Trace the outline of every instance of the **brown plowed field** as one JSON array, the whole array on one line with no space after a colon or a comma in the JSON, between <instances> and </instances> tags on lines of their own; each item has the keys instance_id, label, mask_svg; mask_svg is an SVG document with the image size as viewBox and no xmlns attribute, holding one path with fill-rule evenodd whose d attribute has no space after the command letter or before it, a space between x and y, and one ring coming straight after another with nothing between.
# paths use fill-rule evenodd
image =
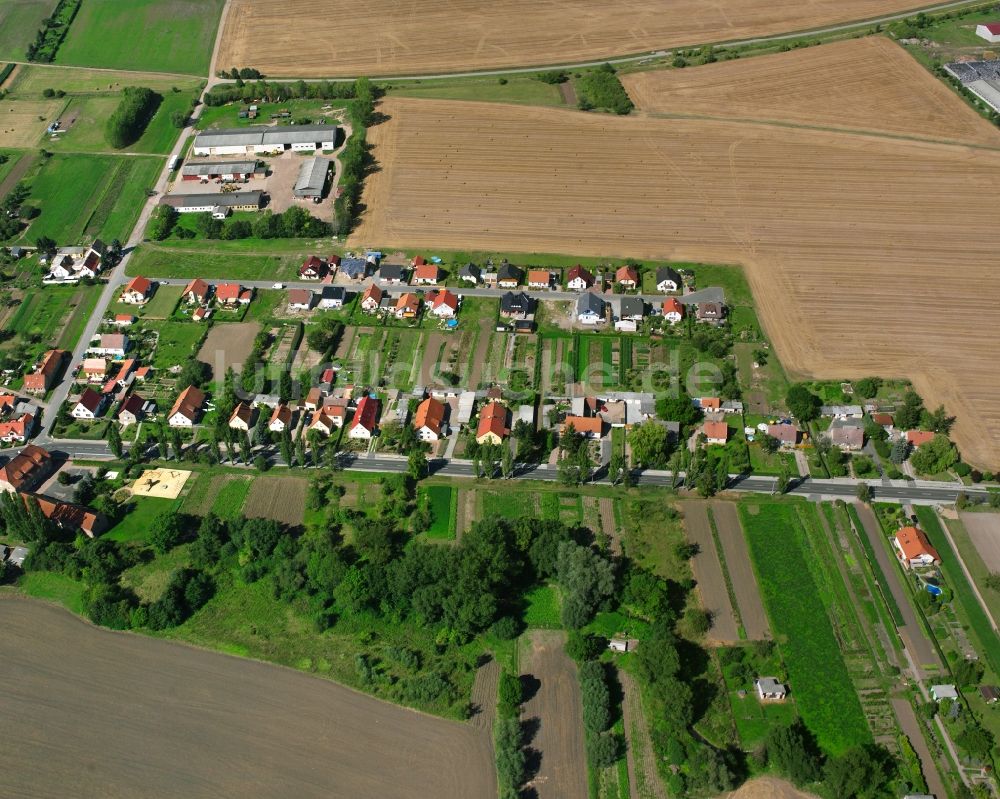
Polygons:
<instances>
[{"instance_id":1,"label":"brown plowed field","mask_svg":"<svg viewBox=\"0 0 1000 799\"><path fill-rule=\"evenodd\" d=\"M520 672L537 680L537 690L522 706L521 720L537 721L537 732L526 746L540 754L538 770L529 783L538 799L576 799L587 796L587 770L581 700L576 665L564 652L565 632L534 630L521 641Z\"/></svg>"},{"instance_id":2,"label":"brown plowed field","mask_svg":"<svg viewBox=\"0 0 1000 799\"><path fill-rule=\"evenodd\" d=\"M245 502L242 513L245 518L263 518L270 519L290 525L299 525L303 524L306 495L308 484L306 479L295 477L276 477L264 476L255 479Z\"/></svg>"},{"instance_id":3,"label":"brown plowed field","mask_svg":"<svg viewBox=\"0 0 1000 799\"><path fill-rule=\"evenodd\" d=\"M727 502L714 502L712 508L720 543L732 584L746 636L750 640L759 640L771 637L767 616L763 606L756 579L752 568L748 550L735 505Z\"/></svg>"},{"instance_id":4,"label":"brown plowed field","mask_svg":"<svg viewBox=\"0 0 1000 799\"><path fill-rule=\"evenodd\" d=\"M1000 146L1000 131L968 106L956 100L953 91L914 60L902 47L883 37L876 36L741 60L720 62L694 68L631 73L621 77L638 108L655 113L702 116L731 119L766 120L810 126L869 131L905 136Z\"/></svg>"},{"instance_id":5,"label":"brown plowed field","mask_svg":"<svg viewBox=\"0 0 1000 799\"><path fill-rule=\"evenodd\" d=\"M429 0L375 0L361 4L347 0L232 0L224 25L218 65L252 66L271 76L315 77L431 74L506 67L563 64L672 47L740 39L801 30L874 17L926 5L926 0L785 0L777 3L761 0L671 0L669 7L661 0L574 0L570 4L553 0L452 0L446 4ZM322 46L303 51L302 42L323 42Z\"/></svg>"},{"instance_id":6,"label":"brown plowed field","mask_svg":"<svg viewBox=\"0 0 1000 799\"><path fill-rule=\"evenodd\" d=\"M260 329L259 323L234 323L220 323L213 325L197 355L198 360L210 365L215 375L222 375L228 367L240 368L252 351L255 338Z\"/></svg>"},{"instance_id":7,"label":"brown plowed field","mask_svg":"<svg viewBox=\"0 0 1000 799\"><path fill-rule=\"evenodd\" d=\"M739 639L736 619L715 545L708 516L708 506L705 502L691 501L681 503L685 530L690 541L697 546L699 551L692 559L692 566L703 608L712 614L712 624L708 635L718 643L736 643Z\"/></svg>"},{"instance_id":8,"label":"brown plowed field","mask_svg":"<svg viewBox=\"0 0 1000 799\"><path fill-rule=\"evenodd\" d=\"M60 609L26 599L0 599L4 628L0 643L5 688L0 694L6 764L2 794L11 797L155 797L159 799L245 796L308 799L465 799L496 796L496 781L490 735L474 727L417 713L290 669L214 653L161 640L98 629Z\"/></svg>"},{"instance_id":9,"label":"brown plowed field","mask_svg":"<svg viewBox=\"0 0 1000 799\"><path fill-rule=\"evenodd\" d=\"M368 209L351 243L465 250L543 252L744 264L760 314L785 366L793 375L851 379L873 373L911 378L930 406L942 403L958 420L953 433L968 460L989 467L1000 465L1000 370L994 368L994 341L982 332L1000 326L1000 284L996 280L997 250L987 234L995 224L992 198L1000 181L1000 151L772 125L698 120L613 117L559 109L392 98L381 105L391 119L369 130L381 170L368 179L363 200ZM956 114L966 113L955 97Z\"/></svg>"}]
</instances>

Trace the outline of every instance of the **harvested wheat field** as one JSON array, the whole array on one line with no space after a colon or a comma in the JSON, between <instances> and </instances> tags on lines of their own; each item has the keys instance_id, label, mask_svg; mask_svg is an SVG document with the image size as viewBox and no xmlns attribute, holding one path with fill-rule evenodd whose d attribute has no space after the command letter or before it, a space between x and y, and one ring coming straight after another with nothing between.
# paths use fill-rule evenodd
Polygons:
<instances>
[{"instance_id":1,"label":"harvested wheat field","mask_svg":"<svg viewBox=\"0 0 1000 799\"><path fill-rule=\"evenodd\" d=\"M784 32L808 30L835 23L866 19L920 7L920 0L826 0L771 2L764 0L671 0L668 10L662 0L623 0L611 4L597 0L575 0L570 4L547 0L497 0L455 0L451 2L376 0L362 4L341 0L230 0L217 63L254 67L271 76L319 77L429 74L508 67L569 63L656 50L660 48L736 40ZM323 41L324 47L302 59L301 41Z\"/></svg>"},{"instance_id":2,"label":"harvested wheat field","mask_svg":"<svg viewBox=\"0 0 1000 799\"><path fill-rule=\"evenodd\" d=\"M898 45L888 39L875 36L736 61L719 62L694 68L624 74L621 79L639 109L656 113L734 119L775 121L792 124L847 129L1000 146L1000 131L965 104L958 101L950 88L931 74Z\"/></svg>"},{"instance_id":3,"label":"harvested wheat field","mask_svg":"<svg viewBox=\"0 0 1000 799\"><path fill-rule=\"evenodd\" d=\"M727 795L724 799L816 799L814 795L805 793L798 790L787 781L771 777L760 777L747 782L736 791Z\"/></svg>"},{"instance_id":4,"label":"harvested wheat field","mask_svg":"<svg viewBox=\"0 0 1000 799\"><path fill-rule=\"evenodd\" d=\"M393 98L381 104L390 120L369 130L381 170L367 180L363 201L367 208L352 244L672 259L745 265L761 317L786 367L794 374L830 378L870 375L909 376L930 405L942 403L959 418L953 433L969 461L993 467L1000 465L1000 372L994 365L992 331L1000 324L1000 288L995 247L988 234L996 221L992 202L1000 177L1000 151L759 124L589 115L571 110Z\"/></svg>"},{"instance_id":5,"label":"harvested wheat field","mask_svg":"<svg viewBox=\"0 0 1000 799\"><path fill-rule=\"evenodd\" d=\"M28 599L0 598L5 628L0 643L5 682L0 702L5 727L4 752L8 766L4 775L4 797L66 797L256 797L295 797L299 799L463 799L495 796L496 780L489 734L472 726L416 713L304 673L148 637L99 629L59 608Z\"/></svg>"},{"instance_id":6,"label":"harvested wheat field","mask_svg":"<svg viewBox=\"0 0 1000 799\"><path fill-rule=\"evenodd\" d=\"M296 477L281 477L263 476L255 479L243 508L243 517L248 518L262 518L271 519L289 525L299 525L303 524L307 488L308 484L307 480Z\"/></svg>"}]
</instances>

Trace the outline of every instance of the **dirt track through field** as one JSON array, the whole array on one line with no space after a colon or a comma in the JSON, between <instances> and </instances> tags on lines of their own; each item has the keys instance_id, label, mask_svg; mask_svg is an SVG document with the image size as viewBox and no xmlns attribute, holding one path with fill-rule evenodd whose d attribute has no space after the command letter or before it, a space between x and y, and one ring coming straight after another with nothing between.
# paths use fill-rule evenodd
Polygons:
<instances>
[{"instance_id":1,"label":"dirt track through field","mask_svg":"<svg viewBox=\"0 0 1000 799\"><path fill-rule=\"evenodd\" d=\"M340 340L336 349L334 357L339 360L346 359L351 351L353 345L356 332L358 329L353 326L346 326L343 330Z\"/></svg>"},{"instance_id":2,"label":"dirt track through field","mask_svg":"<svg viewBox=\"0 0 1000 799\"><path fill-rule=\"evenodd\" d=\"M541 754L538 771L528 785L536 790L538 799L577 799L587 796L587 773L581 700L576 665L564 652L565 632L536 630L527 634L527 640L522 644L520 672L537 680L537 691L523 704L521 718L526 721L537 720L537 731L527 746Z\"/></svg>"},{"instance_id":3,"label":"dirt track through field","mask_svg":"<svg viewBox=\"0 0 1000 799\"><path fill-rule=\"evenodd\" d=\"M833 24L871 18L921 6L920 0L819 0L778 4L761 0L672 0L668 8L658 0L620 0L611 4L596 0L575 0L571 5L550 0L453 0L448 3L420 0L402 4L387 0L359 4L343 0L234 0L226 20L217 64L253 65L270 76L315 77L431 74L506 67L572 63L665 48L756 37L775 33L808 30ZM306 40L323 41L325 46L303 58L300 43Z\"/></svg>"},{"instance_id":4,"label":"dirt track through field","mask_svg":"<svg viewBox=\"0 0 1000 799\"><path fill-rule=\"evenodd\" d=\"M920 68L903 48L887 38L876 36L741 60L720 62L689 69L629 73L621 77L637 107L650 112L734 119L769 120L792 124L866 131L995 146L1000 146L1000 131L964 103L956 103L953 91L924 68Z\"/></svg>"},{"instance_id":5,"label":"dirt track through field","mask_svg":"<svg viewBox=\"0 0 1000 799\"><path fill-rule=\"evenodd\" d=\"M473 356L472 367L468 387L472 390L477 389L484 376L484 370L489 357L490 344L492 340L493 325L491 320L485 319L480 321L475 352ZM495 379L497 375L485 375L489 379Z\"/></svg>"},{"instance_id":6,"label":"dirt track through field","mask_svg":"<svg viewBox=\"0 0 1000 799\"><path fill-rule=\"evenodd\" d=\"M891 703L901 728L909 739L919 759L921 768L926 781L929 793L936 797L947 797L948 793L926 741L919 721L910 702L902 698L892 698Z\"/></svg>"},{"instance_id":7,"label":"dirt track through field","mask_svg":"<svg viewBox=\"0 0 1000 799\"><path fill-rule=\"evenodd\" d=\"M740 523L736 506L732 503L717 501L711 505L718 535L746 636L750 640L759 640L771 637L770 629Z\"/></svg>"},{"instance_id":8,"label":"dirt track through field","mask_svg":"<svg viewBox=\"0 0 1000 799\"><path fill-rule=\"evenodd\" d=\"M1000 572L1000 514L994 513L961 513L960 518L975 548L989 571L994 572Z\"/></svg>"},{"instance_id":9,"label":"dirt track through field","mask_svg":"<svg viewBox=\"0 0 1000 799\"><path fill-rule=\"evenodd\" d=\"M496 712L497 692L500 669L498 662L492 656L487 662L479 666L476 672L471 699L471 704L473 711L471 722L473 726L491 735Z\"/></svg>"},{"instance_id":10,"label":"dirt track through field","mask_svg":"<svg viewBox=\"0 0 1000 799\"><path fill-rule=\"evenodd\" d=\"M691 562L703 608L712 615L712 625L708 635L718 643L733 643L739 640L738 625L714 542L709 519L707 503L695 501L681 502L685 530L689 540L700 549Z\"/></svg>"},{"instance_id":11,"label":"dirt track through field","mask_svg":"<svg viewBox=\"0 0 1000 799\"><path fill-rule=\"evenodd\" d=\"M604 533L610 538L612 552L617 556L621 555L622 551L622 543L620 533L615 520L613 499L606 497L600 497L598 502L601 526Z\"/></svg>"},{"instance_id":12,"label":"dirt track through field","mask_svg":"<svg viewBox=\"0 0 1000 799\"><path fill-rule=\"evenodd\" d=\"M879 565L888 583L882 590L889 590L900 610L904 623L898 630L907 649L918 666L940 668L940 662L935 649L920 627L908 595L898 572L899 568L888 553L882 530L870 506L860 503L853 503L863 526L863 534L867 535Z\"/></svg>"},{"instance_id":13,"label":"dirt track through field","mask_svg":"<svg viewBox=\"0 0 1000 799\"><path fill-rule=\"evenodd\" d=\"M461 799L495 796L495 774L490 736L470 725L438 719L392 705L299 672L151 638L97 629L60 609L27 599L0 599L5 628L0 643L5 682L0 705L5 724L4 757L18 767L4 769L4 794L13 797L155 797L236 796L341 799L422 799L429 796Z\"/></svg>"},{"instance_id":14,"label":"dirt track through field","mask_svg":"<svg viewBox=\"0 0 1000 799\"><path fill-rule=\"evenodd\" d=\"M380 105L390 120L368 130L381 169L365 182L366 211L350 243L379 242L382 246L441 247L744 264L759 314L787 371L794 377L855 378L870 374L911 378L929 406L943 405L958 418L952 433L968 461L988 467L1000 464L1000 370L994 369L994 342L981 331L1000 327L1000 294L993 243L981 233L995 225L991 198L1000 182L1000 151L774 125L685 119L623 118L562 109L390 98ZM966 114L960 98L953 97L955 114ZM947 264L949 280L942 284L942 265ZM930 317L936 324L912 324Z\"/></svg>"},{"instance_id":15,"label":"dirt track through field","mask_svg":"<svg viewBox=\"0 0 1000 799\"><path fill-rule=\"evenodd\" d=\"M656 758L649 732L649 728L642 705L641 693L632 675L620 668L618 674L623 693L622 713L627 745L627 760L631 799L667 799L666 791L657 771Z\"/></svg>"}]
</instances>

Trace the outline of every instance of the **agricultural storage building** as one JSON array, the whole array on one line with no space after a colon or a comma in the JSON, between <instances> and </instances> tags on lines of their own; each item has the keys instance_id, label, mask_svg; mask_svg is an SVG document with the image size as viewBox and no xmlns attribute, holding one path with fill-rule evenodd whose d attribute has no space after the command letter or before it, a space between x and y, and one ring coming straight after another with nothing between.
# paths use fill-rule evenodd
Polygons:
<instances>
[{"instance_id":1,"label":"agricultural storage building","mask_svg":"<svg viewBox=\"0 0 1000 799\"><path fill-rule=\"evenodd\" d=\"M311 152L334 149L337 136L337 125L310 124L305 125L271 126L255 126L233 129L208 130L196 135L193 150L195 156L274 154L290 150L300 152Z\"/></svg>"},{"instance_id":2,"label":"agricultural storage building","mask_svg":"<svg viewBox=\"0 0 1000 799\"><path fill-rule=\"evenodd\" d=\"M311 199L322 198L325 189L330 163L328 159L315 157L307 160L302 163L296 183L293 190L294 196L298 198Z\"/></svg>"},{"instance_id":3,"label":"agricultural storage building","mask_svg":"<svg viewBox=\"0 0 1000 799\"><path fill-rule=\"evenodd\" d=\"M976 31L976 35L990 43L996 43L1000 42L1000 23L985 23L977 25Z\"/></svg>"},{"instance_id":4,"label":"agricultural storage building","mask_svg":"<svg viewBox=\"0 0 1000 799\"><path fill-rule=\"evenodd\" d=\"M263 194L260 190L249 192L233 192L213 194L167 195L161 200L161 204L171 206L180 213L214 213L218 208L241 211L259 211L263 204Z\"/></svg>"},{"instance_id":5,"label":"agricultural storage building","mask_svg":"<svg viewBox=\"0 0 1000 799\"><path fill-rule=\"evenodd\" d=\"M264 177L267 171L255 160L247 160L245 161L223 162L207 162L186 164L182 167L181 176L183 181L210 180L217 180L230 181L243 180L253 177Z\"/></svg>"}]
</instances>

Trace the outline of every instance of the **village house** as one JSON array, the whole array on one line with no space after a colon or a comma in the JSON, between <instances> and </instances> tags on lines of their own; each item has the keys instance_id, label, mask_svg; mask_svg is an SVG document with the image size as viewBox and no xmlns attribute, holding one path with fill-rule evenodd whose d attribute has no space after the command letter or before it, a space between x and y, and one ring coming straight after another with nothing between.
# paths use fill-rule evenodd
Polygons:
<instances>
[{"instance_id":1,"label":"village house","mask_svg":"<svg viewBox=\"0 0 1000 799\"><path fill-rule=\"evenodd\" d=\"M577 321L582 324L589 325L595 325L605 322L605 302L602 298L591 292L586 292L581 294L576 303L576 311Z\"/></svg>"},{"instance_id":2,"label":"village house","mask_svg":"<svg viewBox=\"0 0 1000 799\"><path fill-rule=\"evenodd\" d=\"M864 414L863 406L857 405L822 405L820 409L821 416L828 417L832 417L836 419L862 419Z\"/></svg>"},{"instance_id":3,"label":"village house","mask_svg":"<svg viewBox=\"0 0 1000 799\"><path fill-rule=\"evenodd\" d=\"M17 417L0 422L0 441L6 444L23 443L33 434L36 421L35 415L31 413L24 413Z\"/></svg>"},{"instance_id":4,"label":"village house","mask_svg":"<svg viewBox=\"0 0 1000 799\"><path fill-rule=\"evenodd\" d=\"M138 318L130 314L115 314L111 323L114 326L119 328L132 326Z\"/></svg>"},{"instance_id":5,"label":"village house","mask_svg":"<svg viewBox=\"0 0 1000 799\"><path fill-rule=\"evenodd\" d=\"M769 424L767 427L767 434L778 441L784 447L794 447L799 443L801 434L797 427L791 424Z\"/></svg>"},{"instance_id":6,"label":"village house","mask_svg":"<svg viewBox=\"0 0 1000 799\"><path fill-rule=\"evenodd\" d=\"M440 277L440 269L436 264L424 262L420 263L415 262L419 259L414 259L414 268L412 276L412 283L418 285L437 285ZM419 260L424 261L421 257Z\"/></svg>"},{"instance_id":7,"label":"village house","mask_svg":"<svg viewBox=\"0 0 1000 799\"><path fill-rule=\"evenodd\" d=\"M314 296L312 292L306 289L291 289L288 293L288 303L287 307L289 312L304 312L309 311L312 307Z\"/></svg>"},{"instance_id":8,"label":"village house","mask_svg":"<svg viewBox=\"0 0 1000 799\"><path fill-rule=\"evenodd\" d=\"M317 307L321 310L335 310L343 307L346 300L346 290L340 286L324 286L321 291Z\"/></svg>"},{"instance_id":9,"label":"village house","mask_svg":"<svg viewBox=\"0 0 1000 799\"><path fill-rule=\"evenodd\" d=\"M189 304L205 304L209 297L211 289L208 283L200 278L197 278L190 281L184 289L182 295Z\"/></svg>"},{"instance_id":10,"label":"village house","mask_svg":"<svg viewBox=\"0 0 1000 799\"><path fill-rule=\"evenodd\" d=\"M189 386L181 392L168 414L168 425L172 427L191 427L196 424L200 416L206 397L203 391L194 386Z\"/></svg>"},{"instance_id":11,"label":"village house","mask_svg":"<svg viewBox=\"0 0 1000 799\"><path fill-rule=\"evenodd\" d=\"M894 433L894 419L891 413L877 412L870 415L873 422L883 428L890 437L892 437Z\"/></svg>"},{"instance_id":12,"label":"village house","mask_svg":"<svg viewBox=\"0 0 1000 799\"><path fill-rule=\"evenodd\" d=\"M477 429L476 440L479 444L488 444L500 445L510 432L509 419L509 411L505 406L495 400L485 405L481 410Z\"/></svg>"},{"instance_id":13,"label":"village house","mask_svg":"<svg viewBox=\"0 0 1000 799\"><path fill-rule=\"evenodd\" d=\"M146 303L152 295L153 289L153 284L146 278L137 276L131 279L126 285L119 299L121 303L138 305Z\"/></svg>"},{"instance_id":14,"label":"village house","mask_svg":"<svg viewBox=\"0 0 1000 799\"><path fill-rule=\"evenodd\" d=\"M362 280L368 275L369 269L369 263L366 259L360 258L353 257L342 259L339 265L339 272L351 280Z\"/></svg>"},{"instance_id":15,"label":"village house","mask_svg":"<svg viewBox=\"0 0 1000 799\"><path fill-rule=\"evenodd\" d=\"M67 530L79 530L91 538L105 531L108 526L107 519L103 514L75 504L54 500L44 496L32 494L23 496L27 504L29 496L37 502L38 507L43 516L60 528Z\"/></svg>"},{"instance_id":16,"label":"village house","mask_svg":"<svg viewBox=\"0 0 1000 799\"><path fill-rule=\"evenodd\" d=\"M257 414L255 409L243 402L239 402L234 409L229 418L228 424L231 429L248 432L253 428Z\"/></svg>"},{"instance_id":17,"label":"village house","mask_svg":"<svg viewBox=\"0 0 1000 799\"><path fill-rule=\"evenodd\" d=\"M358 402L348 430L348 437L352 439L370 439L375 435L378 412L378 400L370 395L366 395Z\"/></svg>"},{"instance_id":18,"label":"village house","mask_svg":"<svg viewBox=\"0 0 1000 799\"><path fill-rule=\"evenodd\" d=\"M0 414L4 415L13 411L17 403L18 399L15 395L9 394L0 394Z\"/></svg>"},{"instance_id":19,"label":"village house","mask_svg":"<svg viewBox=\"0 0 1000 799\"><path fill-rule=\"evenodd\" d=\"M26 375L23 380L23 391L30 393L45 393L51 388L61 368L67 352L63 350L50 350L44 353L36 369L31 373Z\"/></svg>"},{"instance_id":20,"label":"village house","mask_svg":"<svg viewBox=\"0 0 1000 799\"><path fill-rule=\"evenodd\" d=\"M524 276L524 272L520 268L510 264L505 260L498 269L496 282L498 287L512 289L517 287L523 282Z\"/></svg>"},{"instance_id":21,"label":"village house","mask_svg":"<svg viewBox=\"0 0 1000 799\"><path fill-rule=\"evenodd\" d=\"M560 432L564 435L568 434L570 428L574 432L588 439L598 439L604 436L604 421L602 417L598 415L588 417L568 415L565 419Z\"/></svg>"},{"instance_id":22,"label":"village house","mask_svg":"<svg viewBox=\"0 0 1000 799\"><path fill-rule=\"evenodd\" d=\"M616 284L621 286L626 289L634 289L638 286L640 277L638 271L635 266L630 265L626 265L617 269L615 275L615 280Z\"/></svg>"},{"instance_id":23,"label":"village house","mask_svg":"<svg viewBox=\"0 0 1000 799\"><path fill-rule=\"evenodd\" d=\"M897 555L904 567L908 568L929 566L939 564L940 560L939 554L929 541L925 532L914 526L904 526L898 530L892 540Z\"/></svg>"},{"instance_id":24,"label":"village house","mask_svg":"<svg viewBox=\"0 0 1000 799\"><path fill-rule=\"evenodd\" d=\"M121 333L108 333L100 335L96 340L98 342L89 347L87 351L93 355L114 357L124 357L130 347L131 343L127 336Z\"/></svg>"},{"instance_id":25,"label":"village house","mask_svg":"<svg viewBox=\"0 0 1000 799\"><path fill-rule=\"evenodd\" d=\"M274 407L268 425L269 432L282 433L291 427L293 418L292 410L287 404L279 404Z\"/></svg>"},{"instance_id":26,"label":"village house","mask_svg":"<svg viewBox=\"0 0 1000 799\"><path fill-rule=\"evenodd\" d=\"M458 309L459 300L458 296L446 289L442 289L427 296L430 307L430 312L437 317L442 318L452 318L456 316Z\"/></svg>"},{"instance_id":27,"label":"village house","mask_svg":"<svg viewBox=\"0 0 1000 799\"><path fill-rule=\"evenodd\" d=\"M954 684L938 684L930 686L930 693L934 701L939 702L945 699L956 701L959 699L959 692Z\"/></svg>"},{"instance_id":28,"label":"village house","mask_svg":"<svg viewBox=\"0 0 1000 799\"><path fill-rule=\"evenodd\" d=\"M315 431L325 436L330 436L334 430L340 427L336 419L323 408L314 410L307 431Z\"/></svg>"},{"instance_id":29,"label":"village house","mask_svg":"<svg viewBox=\"0 0 1000 799\"><path fill-rule=\"evenodd\" d=\"M683 281L679 272L670 267L659 267L656 272L656 286L658 291L663 292L675 292L679 290L683 287Z\"/></svg>"},{"instance_id":30,"label":"village house","mask_svg":"<svg viewBox=\"0 0 1000 799\"><path fill-rule=\"evenodd\" d=\"M323 413L332 420L334 427L338 429L344 426L347 421L348 409L348 401L341 399L330 397L325 400L325 403L322 408Z\"/></svg>"},{"instance_id":31,"label":"village house","mask_svg":"<svg viewBox=\"0 0 1000 799\"><path fill-rule=\"evenodd\" d=\"M312 386L307 393L303 403L303 407L305 410L312 411L317 409L322 405L323 399L323 393L320 387L316 386Z\"/></svg>"},{"instance_id":32,"label":"village house","mask_svg":"<svg viewBox=\"0 0 1000 799\"><path fill-rule=\"evenodd\" d=\"M671 324L677 324L683 319L684 313L684 306L677 298L671 297L663 301L662 308L662 313L664 318Z\"/></svg>"},{"instance_id":33,"label":"village house","mask_svg":"<svg viewBox=\"0 0 1000 799\"><path fill-rule=\"evenodd\" d=\"M38 446L29 444L9 461L0 468L0 490L11 492L25 492L30 491L43 482L53 471L55 464L51 455L48 451Z\"/></svg>"},{"instance_id":34,"label":"village house","mask_svg":"<svg viewBox=\"0 0 1000 799\"><path fill-rule=\"evenodd\" d=\"M429 396L419 404L414 416L413 425L420 441L435 442L448 434L448 427L445 418L447 407L442 401Z\"/></svg>"},{"instance_id":35,"label":"village house","mask_svg":"<svg viewBox=\"0 0 1000 799\"><path fill-rule=\"evenodd\" d=\"M547 270L529 270L527 278L527 284L529 288L542 290L551 288L553 281L552 273Z\"/></svg>"},{"instance_id":36,"label":"village house","mask_svg":"<svg viewBox=\"0 0 1000 799\"><path fill-rule=\"evenodd\" d=\"M132 424L136 424L144 419L153 408L153 404L137 394L132 393L122 403L118 411L117 416L118 422L124 427Z\"/></svg>"},{"instance_id":37,"label":"village house","mask_svg":"<svg viewBox=\"0 0 1000 799\"><path fill-rule=\"evenodd\" d=\"M507 292L501 296L500 303L500 315L507 318L518 319L523 319L534 313L535 303L533 299L525 293L521 292Z\"/></svg>"},{"instance_id":38,"label":"village house","mask_svg":"<svg viewBox=\"0 0 1000 799\"><path fill-rule=\"evenodd\" d=\"M585 291L593 286L595 282L595 278L591 272L579 265L569 268L567 275L567 280L566 284L568 289L576 291Z\"/></svg>"},{"instance_id":39,"label":"village house","mask_svg":"<svg viewBox=\"0 0 1000 799\"><path fill-rule=\"evenodd\" d=\"M610 302L615 324L615 329L624 332L637 332L639 323L644 319L646 308L644 301L638 297L616 297Z\"/></svg>"},{"instance_id":40,"label":"village house","mask_svg":"<svg viewBox=\"0 0 1000 799\"><path fill-rule=\"evenodd\" d=\"M245 288L237 283L223 283L216 286L215 294L217 302L225 306L232 307L249 304L252 300L253 292L253 288Z\"/></svg>"},{"instance_id":41,"label":"village house","mask_svg":"<svg viewBox=\"0 0 1000 799\"><path fill-rule=\"evenodd\" d=\"M361 309L367 313L372 314L377 312L385 295L382 289L377 285L373 283L364 291L360 303Z\"/></svg>"},{"instance_id":42,"label":"village house","mask_svg":"<svg viewBox=\"0 0 1000 799\"><path fill-rule=\"evenodd\" d=\"M705 421L701 430L706 437L708 445L726 445L729 435L729 428L726 422L720 421Z\"/></svg>"},{"instance_id":43,"label":"village house","mask_svg":"<svg viewBox=\"0 0 1000 799\"><path fill-rule=\"evenodd\" d=\"M103 259L106 251L105 245L100 240L96 240L90 247L64 247L57 250L51 261L51 266L46 280L75 281L82 279L95 279L101 271Z\"/></svg>"},{"instance_id":44,"label":"village house","mask_svg":"<svg viewBox=\"0 0 1000 799\"><path fill-rule=\"evenodd\" d=\"M392 264L383 264L379 267L378 274L378 281L392 285L399 285L405 282L406 275L406 271L403 266Z\"/></svg>"},{"instance_id":45,"label":"village house","mask_svg":"<svg viewBox=\"0 0 1000 799\"><path fill-rule=\"evenodd\" d=\"M725 308L723 304L718 302L702 302L697 304L696 309L696 321L714 324L720 324L725 318Z\"/></svg>"},{"instance_id":46,"label":"village house","mask_svg":"<svg viewBox=\"0 0 1000 799\"><path fill-rule=\"evenodd\" d=\"M414 318L419 314L421 300L417 294L407 292L399 296L396 301L393 312L397 319L407 319Z\"/></svg>"},{"instance_id":47,"label":"village house","mask_svg":"<svg viewBox=\"0 0 1000 799\"><path fill-rule=\"evenodd\" d=\"M753 682L756 689L760 700L784 700L787 694L787 688L774 677L759 677Z\"/></svg>"},{"instance_id":48,"label":"village house","mask_svg":"<svg viewBox=\"0 0 1000 799\"><path fill-rule=\"evenodd\" d=\"M207 320L212 314L212 309L203 306L199 306L192 312L192 321L197 322L201 322Z\"/></svg>"},{"instance_id":49,"label":"village house","mask_svg":"<svg viewBox=\"0 0 1000 799\"><path fill-rule=\"evenodd\" d=\"M329 268L326 260L314 255L310 255L300 267L298 272L299 276L302 280L323 280L329 273Z\"/></svg>"},{"instance_id":50,"label":"village house","mask_svg":"<svg viewBox=\"0 0 1000 799\"><path fill-rule=\"evenodd\" d=\"M932 431L914 430L910 430L905 433L906 441L912 446L917 448L933 440L936 434Z\"/></svg>"},{"instance_id":51,"label":"village house","mask_svg":"<svg viewBox=\"0 0 1000 799\"><path fill-rule=\"evenodd\" d=\"M70 412L74 418L87 420L96 418L101 415L105 408L107 400L107 395L98 393L90 388L86 388Z\"/></svg>"},{"instance_id":52,"label":"village house","mask_svg":"<svg viewBox=\"0 0 1000 799\"><path fill-rule=\"evenodd\" d=\"M864 440L864 431L860 423L853 419L845 418L836 418L831 423L826 434L832 444L845 451L859 451L863 448Z\"/></svg>"},{"instance_id":53,"label":"village house","mask_svg":"<svg viewBox=\"0 0 1000 799\"><path fill-rule=\"evenodd\" d=\"M92 383L103 383L107 376L107 362L105 358L91 357L83 360L80 372L80 376Z\"/></svg>"},{"instance_id":54,"label":"village house","mask_svg":"<svg viewBox=\"0 0 1000 799\"><path fill-rule=\"evenodd\" d=\"M463 281L474 285L479 283L482 278L482 271L476 264L468 263L459 269L458 278Z\"/></svg>"}]
</instances>

